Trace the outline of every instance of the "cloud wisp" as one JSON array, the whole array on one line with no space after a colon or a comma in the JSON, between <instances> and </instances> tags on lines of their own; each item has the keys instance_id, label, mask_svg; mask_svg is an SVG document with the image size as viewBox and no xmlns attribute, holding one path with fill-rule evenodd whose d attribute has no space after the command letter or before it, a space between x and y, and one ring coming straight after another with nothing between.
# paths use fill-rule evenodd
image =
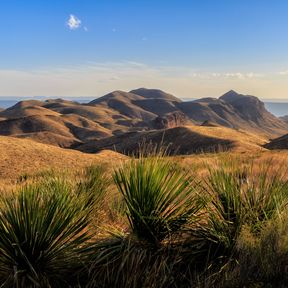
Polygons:
<instances>
[{"instance_id":1,"label":"cloud wisp","mask_svg":"<svg viewBox=\"0 0 288 288\"><path fill-rule=\"evenodd\" d=\"M285 76L288 75L288 70L284 70L286 71L281 71L280 70L279 75Z\"/></svg>"},{"instance_id":2,"label":"cloud wisp","mask_svg":"<svg viewBox=\"0 0 288 288\"><path fill-rule=\"evenodd\" d=\"M59 68L46 68L31 70L20 71L6 70L0 70L0 79L1 95L6 96L25 96L29 95L58 96L101 96L113 90L123 90L128 91L136 87L158 88L171 93L181 98L195 98L211 96L218 96L229 90L233 89L244 94L249 94L271 99L275 97L280 98L285 98L288 93L286 78L279 75L279 73L269 73L259 74L254 72L242 71L238 72L218 71L203 71L187 67L163 66L153 66L142 63L130 61L124 61L122 62L105 62L101 63L93 62L89 62L84 65ZM16 81L17 85L13 85Z\"/></svg>"},{"instance_id":3,"label":"cloud wisp","mask_svg":"<svg viewBox=\"0 0 288 288\"><path fill-rule=\"evenodd\" d=\"M81 22L82 22L79 18L72 14L70 14L68 21L66 23L70 30L75 30L81 27Z\"/></svg>"}]
</instances>

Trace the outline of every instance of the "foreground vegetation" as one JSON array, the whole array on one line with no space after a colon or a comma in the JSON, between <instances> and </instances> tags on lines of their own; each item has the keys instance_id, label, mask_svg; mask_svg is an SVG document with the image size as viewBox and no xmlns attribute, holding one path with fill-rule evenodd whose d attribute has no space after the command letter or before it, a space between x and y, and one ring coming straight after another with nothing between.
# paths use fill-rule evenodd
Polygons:
<instances>
[{"instance_id":1,"label":"foreground vegetation","mask_svg":"<svg viewBox=\"0 0 288 288\"><path fill-rule=\"evenodd\" d=\"M3 193L0 208L0 287L139 287L287 287L288 243L288 217L287 213L288 195L288 180L283 166L275 167L272 160L256 165L252 160L222 159L218 164L207 166L204 173L199 173L195 167L183 167L168 157L154 155L126 161L112 172L103 166L90 167L78 175L60 174L51 171L33 176L20 177L21 187L12 193Z\"/></svg>"}]
</instances>

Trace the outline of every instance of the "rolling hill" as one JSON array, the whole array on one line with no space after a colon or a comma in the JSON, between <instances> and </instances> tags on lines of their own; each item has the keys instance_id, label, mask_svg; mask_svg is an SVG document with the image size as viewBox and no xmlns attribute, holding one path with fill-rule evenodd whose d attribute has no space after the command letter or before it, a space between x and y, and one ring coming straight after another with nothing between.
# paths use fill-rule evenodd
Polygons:
<instances>
[{"instance_id":1,"label":"rolling hill","mask_svg":"<svg viewBox=\"0 0 288 288\"><path fill-rule=\"evenodd\" d=\"M33 114L35 115L0 121L0 135L11 136L23 138L30 138L40 142L66 148L70 147L76 143L93 139L102 139L100 138L111 136L111 132L98 124L90 120L74 114L64 115L59 114L57 115L43 115Z\"/></svg>"},{"instance_id":2,"label":"rolling hill","mask_svg":"<svg viewBox=\"0 0 288 288\"><path fill-rule=\"evenodd\" d=\"M98 154L87 154L72 150L63 149L49 145L42 144L28 139L17 139L10 137L0 136L0 180L4 179L17 179L21 174L38 172L49 168L66 169L71 169L78 168L94 164L106 162L119 160L126 158L122 155L111 151L103 151Z\"/></svg>"},{"instance_id":3,"label":"rolling hill","mask_svg":"<svg viewBox=\"0 0 288 288\"><path fill-rule=\"evenodd\" d=\"M283 135L283 136L272 139L272 140L263 146L266 148L272 150L279 150L288 149L288 134Z\"/></svg>"},{"instance_id":4,"label":"rolling hill","mask_svg":"<svg viewBox=\"0 0 288 288\"><path fill-rule=\"evenodd\" d=\"M154 128L151 122L157 117L162 117L172 113L181 113L192 123L200 125L207 120L229 128L241 129L268 136L268 137L281 135L288 130L288 125L266 110L264 104L256 96L243 95L239 94L232 90L217 98L205 98L194 101L182 101L174 96L159 90L141 88L128 92L116 91L99 98L87 104L99 108L111 109L118 111L119 115L124 115L131 120L117 122L117 124L138 127L139 131L143 126L149 129Z\"/></svg>"},{"instance_id":5,"label":"rolling hill","mask_svg":"<svg viewBox=\"0 0 288 288\"><path fill-rule=\"evenodd\" d=\"M205 98L193 101L182 101L176 97L160 90L140 88L129 92L115 91L94 100L89 103L83 104L73 101L58 99L52 99L44 101L32 100L20 102L13 106L0 112L0 135L11 136L21 138L30 138L40 142L66 148L87 147L93 143L98 147L107 142L129 139L134 135L134 141L138 141L144 135L151 137L157 142L163 133L162 129L167 129L193 125L194 137L187 136L186 141L197 138L195 127L200 126L207 128L219 126L229 128L230 134L235 135L241 131L257 134L261 138L274 138L286 134L288 130L288 124L270 113L265 109L264 104L257 97L239 94L232 90L217 98ZM204 142L211 142L211 146L219 145L219 137L208 137ZM193 148L187 148L187 153L198 149L194 141ZM204 133L201 129L198 139L200 144ZM181 129L166 132L177 134ZM234 138L226 136L225 141ZM191 131L183 134L187 135L193 133ZM175 138L175 145L180 146Z\"/></svg>"},{"instance_id":6,"label":"rolling hill","mask_svg":"<svg viewBox=\"0 0 288 288\"><path fill-rule=\"evenodd\" d=\"M265 140L243 131L236 131L236 130L224 127L189 126L181 126L168 129L139 132L134 132L128 133L118 136L114 136L97 141L92 141L78 146L77 149L84 152L93 153L103 150L112 150L129 155L137 152L141 148L141 144L159 144L168 147L168 151L173 154L185 155L194 153L205 152L239 151L258 151L263 150L262 145L267 142Z\"/></svg>"}]
</instances>

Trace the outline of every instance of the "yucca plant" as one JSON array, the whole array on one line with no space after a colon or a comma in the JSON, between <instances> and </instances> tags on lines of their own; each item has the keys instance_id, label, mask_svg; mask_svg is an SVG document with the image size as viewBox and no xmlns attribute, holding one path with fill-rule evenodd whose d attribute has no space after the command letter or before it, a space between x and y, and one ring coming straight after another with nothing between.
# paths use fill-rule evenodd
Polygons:
<instances>
[{"instance_id":1,"label":"yucca plant","mask_svg":"<svg viewBox=\"0 0 288 288\"><path fill-rule=\"evenodd\" d=\"M81 261L81 249L89 238L87 231L88 221L88 212L83 208L84 206L71 195L61 182L55 180L41 185L27 186L23 188L17 193L8 198L4 198L1 203L0 212L0 280L3 287L70 287L71 282L76 281Z\"/></svg>"},{"instance_id":2,"label":"yucca plant","mask_svg":"<svg viewBox=\"0 0 288 288\"><path fill-rule=\"evenodd\" d=\"M174 278L172 270L173 266L173 261L165 247L158 249L150 249L151 247L147 246L141 241L135 241L135 239L123 235L118 237L114 235L114 237L106 239L97 243L95 247L97 251L95 255L89 278L89 282L86 288L103 288L108 287L115 288L119 287L132 288L152 288L169 287L174 282Z\"/></svg>"},{"instance_id":3,"label":"yucca plant","mask_svg":"<svg viewBox=\"0 0 288 288\"><path fill-rule=\"evenodd\" d=\"M96 165L94 166L90 166L85 169L80 181L77 183L76 192L77 196L78 196L85 200L87 207L95 207L96 204L99 208L103 202L107 189L111 183L111 181L106 173L105 166Z\"/></svg>"},{"instance_id":4,"label":"yucca plant","mask_svg":"<svg viewBox=\"0 0 288 288\"><path fill-rule=\"evenodd\" d=\"M243 193L243 200L245 207L245 211L246 217L248 224L252 225L253 231L257 232L261 227L262 224L282 214L283 210L287 207L288 203L288 184L284 167L279 167L279 171L273 171L271 166L268 161L267 167L262 167L259 173L253 177L252 172L248 178L249 183Z\"/></svg>"},{"instance_id":5,"label":"yucca plant","mask_svg":"<svg viewBox=\"0 0 288 288\"><path fill-rule=\"evenodd\" d=\"M199 221L198 213L203 207L203 203L198 195L199 189L198 183L184 172L172 162L160 156L152 156L146 158L134 159L115 172L114 176L114 180L127 205L127 215L133 235L157 246L164 239L180 231L183 226L189 223Z\"/></svg>"},{"instance_id":6,"label":"yucca plant","mask_svg":"<svg viewBox=\"0 0 288 288\"><path fill-rule=\"evenodd\" d=\"M223 259L230 259L238 256L235 247L243 226L249 226L252 232L257 234L266 222L281 214L288 202L288 182L284 179L279 171L273 172L270 165L258 168L255 172L253 162L248 166L241 167L238 162L236 168L232 162L230 167L223 166L217 169L210 169L205 187L207 195L210 197L210 203L207 207L207 213L208 219L205 225L200 226L192 232L194 241L199 245L210 260L217 258L223 262Z\"/></svg>"},{"instance_id":7,"label":"yucca plant","mask_svg":"<svg viewBox=\"0 0 288 288\"><path fill-rule=\"evenodd\" d=\"M133 159L114 172L113 178L118 189L123 198L130 229L123 234L111 230L111 236L90 248L93 252L91 259L90 287L171 287L175 287L175 278L172 271L179 261L177 245L184 239L187 226L193 226L201 219L200 215L205 203L199 196L199 183L193 179L185 172L161 154L155 154L146 158L142 155L137 159Z\"/></svg>"}]
</instances>

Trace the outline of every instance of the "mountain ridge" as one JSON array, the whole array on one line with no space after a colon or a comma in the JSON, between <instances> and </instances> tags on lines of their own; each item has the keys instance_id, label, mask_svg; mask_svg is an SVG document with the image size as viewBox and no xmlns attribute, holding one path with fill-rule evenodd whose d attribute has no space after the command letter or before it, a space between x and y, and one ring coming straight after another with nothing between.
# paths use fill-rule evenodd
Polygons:
<instances>
[{"instance_id":1,"label":"mountain ridge","mask_svg":"<svg viewBox=\"0 0 288 288\"><path fill-rule=\"evenodd\" d=\"M145 133L150 131L180 127L184 125L195 125L209 128L221 126L239 131L245 131L259 135L268 139L278 137L288 132L288 124L267 111L263 102L254 96L240 94L232 90L217 98L208 97L191 101L183 101L173 95L157 89L138 88L127 92L119 90L114 91L85 104L61 99L50 99L45 101L33 100L21 101L12 106L0 112L0 135L12 136L20 138L30 138L40 142L66 148L73 148L79 145L100 141L106 138L128 134L132 132Z\"/></svg>"}]
</instances>

